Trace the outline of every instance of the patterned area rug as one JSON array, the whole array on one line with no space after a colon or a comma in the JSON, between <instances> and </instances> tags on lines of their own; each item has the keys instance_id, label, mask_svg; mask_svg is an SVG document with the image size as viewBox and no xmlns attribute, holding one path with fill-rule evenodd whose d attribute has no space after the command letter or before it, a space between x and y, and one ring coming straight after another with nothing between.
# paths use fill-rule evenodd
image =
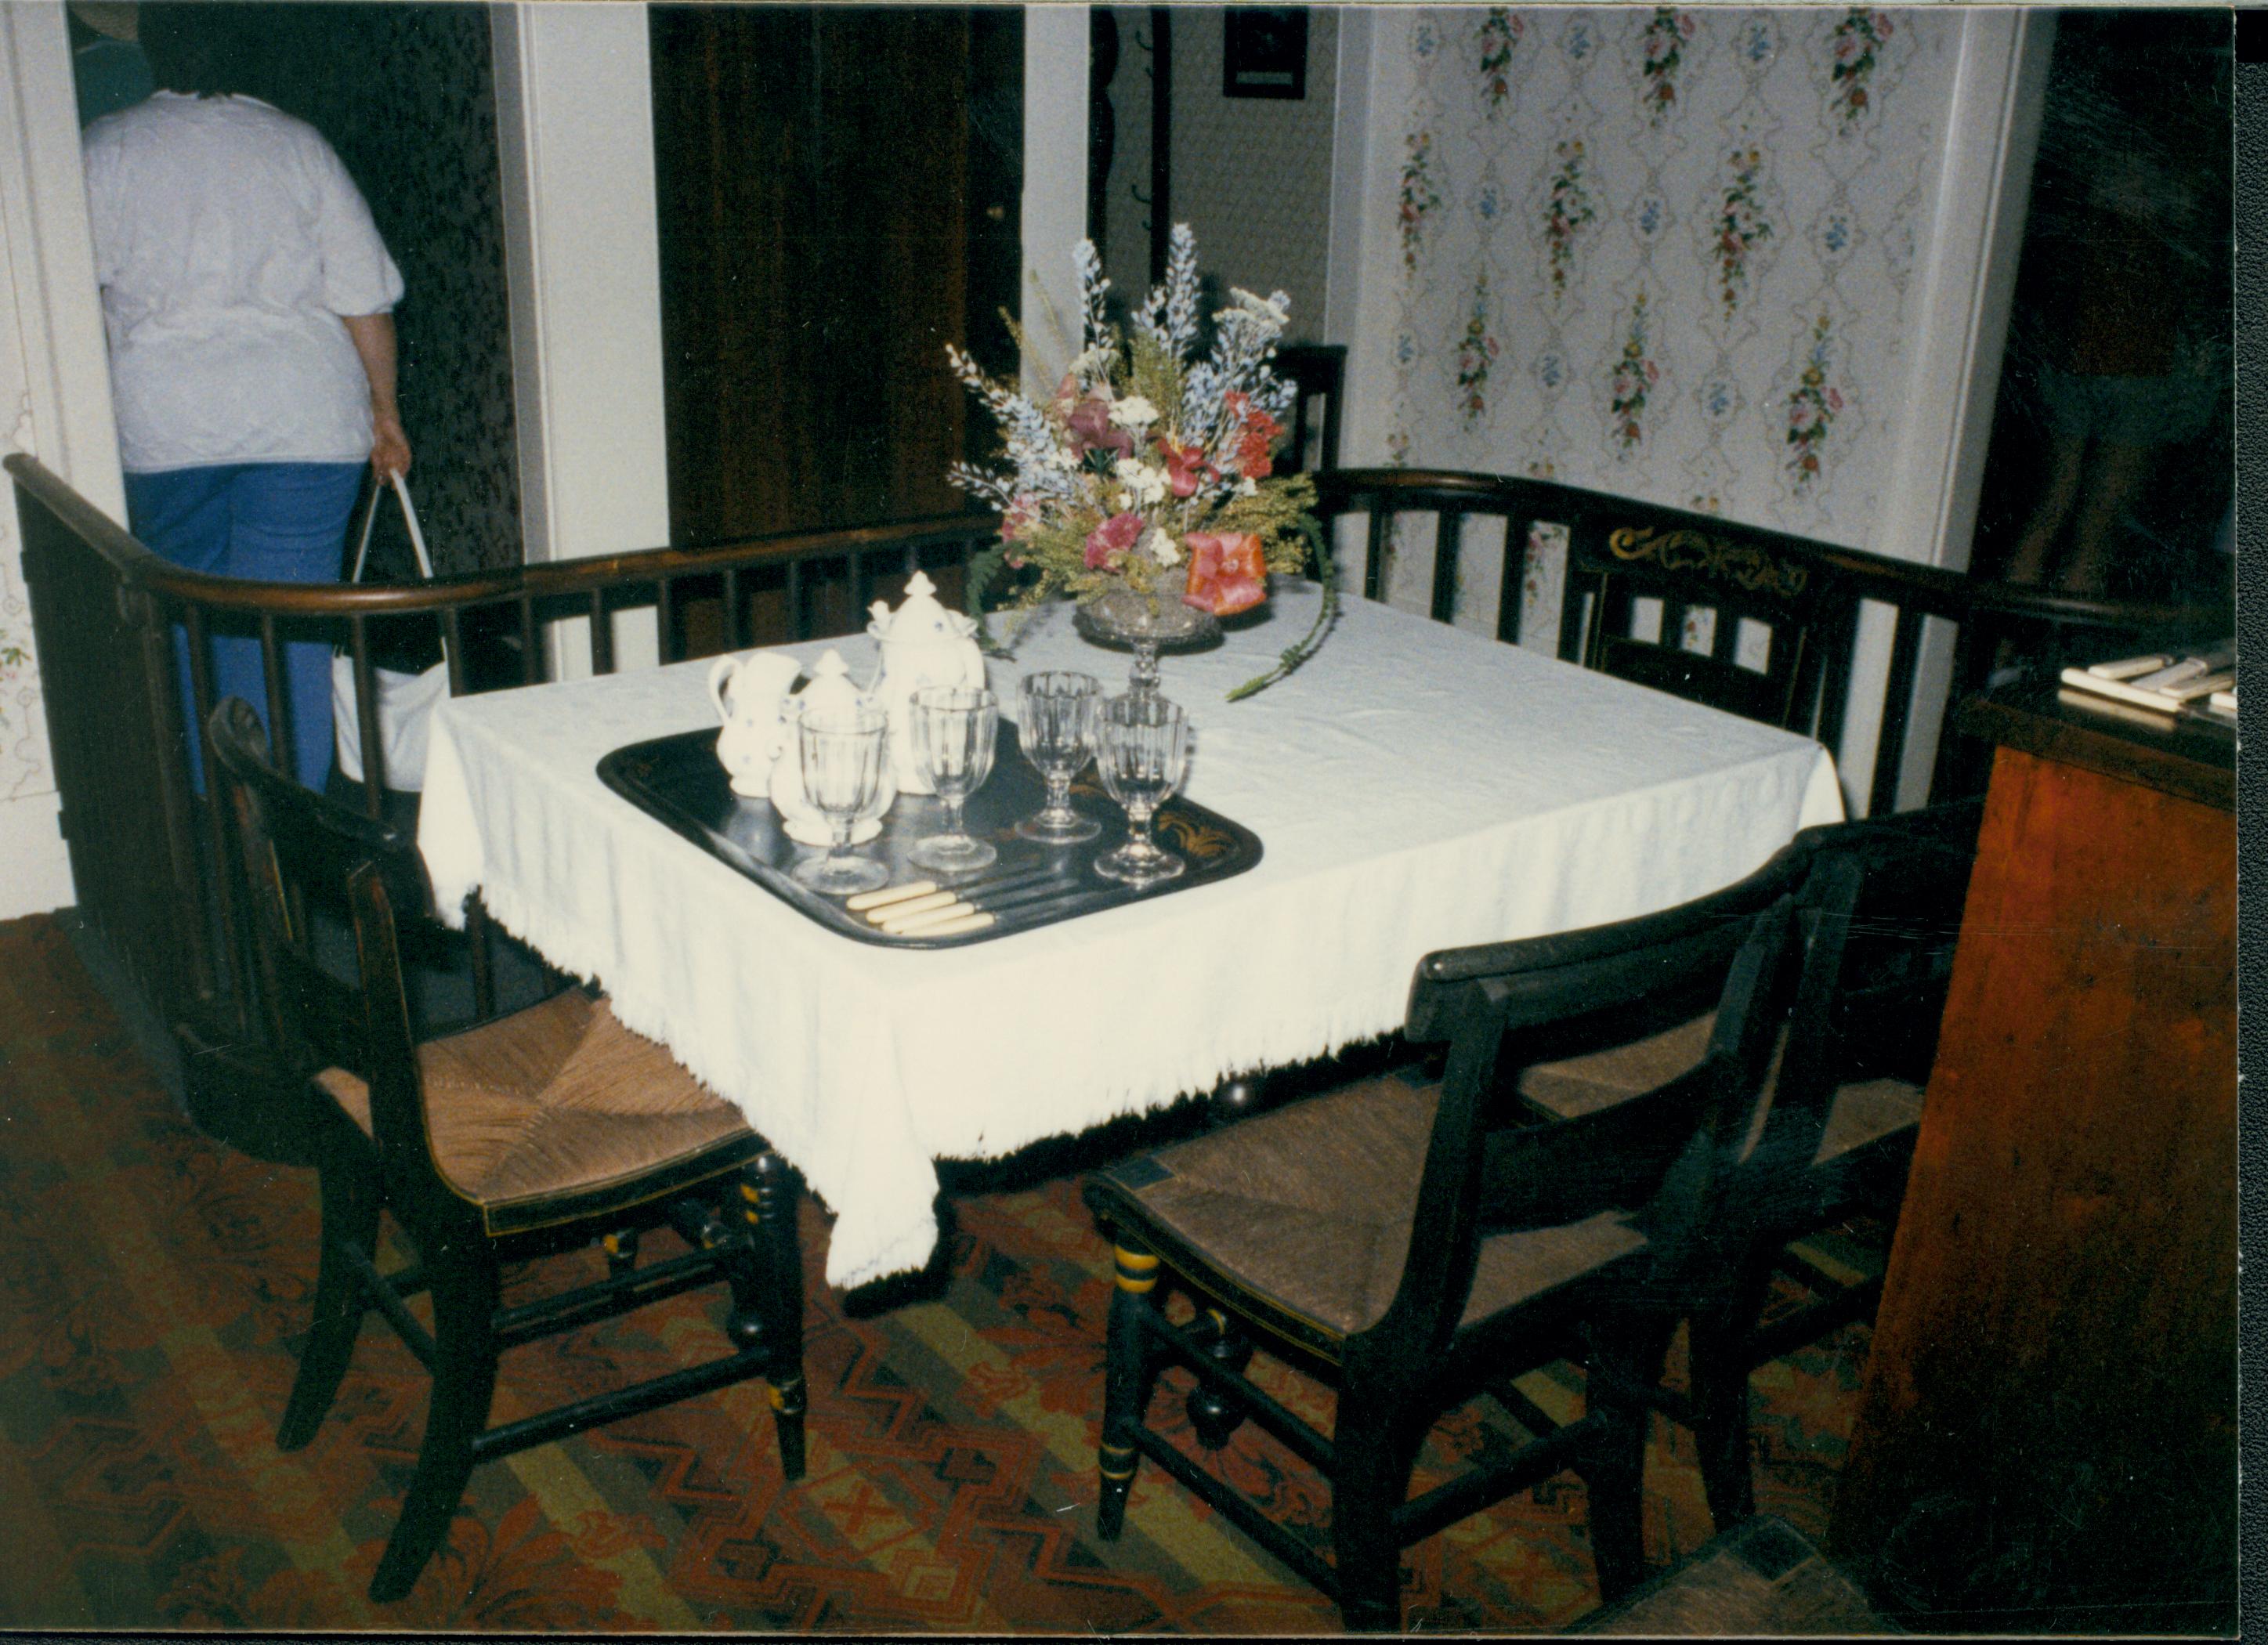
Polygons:
<instances>
[{"instance_id":1,"label":"patterned area rug","mask_svg":"<svg viewBox=\"0 0 2268 1645\"><path fill-rule=\"evenodd\" d=\"M310 1310L318 1237L313 1173L260 1162L201 1135L153 1081L53 920L0 923L0 1627L629 1631L1336 1632L1336 1609L1146 1464L1119 1543L1092 1534L1108 1256L1067 1176L961 1200L941 1286L894 1307L852 1309L819 1281L828 1218L806 1205L810 1472L799 1487L783 1485L761 1384L745 1384L479 1468L446 1546L405 1602L375 1608L364 1592L410 1475L423 1420L424 1374L382 1325L366 1326L336 1407L310 1447L286 1456L273 1445ZM1565 1475L1407 1551L1404 1617L1412 1631L1553 1631L1595 1605L1580 1483ZM1855 1326L1756 1376L1759 1506L1817 1536L1847 1440L1867 1334ZM698 1293L507 1355L497 1408L504 1418L714 1355L722 1298ZM1265 1497L1276 1516L1324 1539L1329 1499L1313 1473L1248 1425L1205 1464ZM1666 1562L1710 1536L1688 1436L1657 1421L1648 1467L1648 1552ZM1429 1438L1421 1476L1517 1435L1486 1402L1451 1414ZM1286 1369L1262 1364L1263 1380L1303 1414L1328 1414L1329 1396ZM1580 1409L1580 1377L1571 1370L1524 1384L1546 1410ZM577 1258L524 1276L523 1297L560 1282ZM1185 1386L1167 1378L1152 1410L1178 1416Z\"/></svg>"}]
</instances>

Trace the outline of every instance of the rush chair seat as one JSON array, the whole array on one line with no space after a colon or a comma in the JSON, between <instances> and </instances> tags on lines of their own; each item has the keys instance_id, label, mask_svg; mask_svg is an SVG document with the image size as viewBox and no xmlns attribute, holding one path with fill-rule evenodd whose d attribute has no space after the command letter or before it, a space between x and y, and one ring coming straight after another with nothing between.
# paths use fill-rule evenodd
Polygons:
<instances>
[{"instance_id":1,"label":"rush chair seat","mask_svg":"<svg viewBox=\"0 0 2268 1645\"><path fill-rule=\"evenodd\" d=\"M430 906L422 859L396 830L298 787L271 765L261 725L247 703L233 698L217 706L209 724L246 870L257 990L273 1046L307 1077L317 1123L323 1231L313 1323L276 1441L285 1451L308 1444L337 1395L364 1314L376 1309L432 1374L433 1388L416 1469L369 1592L380 1603L402 1597L444 1541L474 1465L754 1377L768 1378L784 1475L804 1472L801 1277L794 1223L798 1182L735 1109L703 1090L659 1046L624 1028L604 1002L577 988L458 1034L416 1044L403 993L396 922ZM492 1428L490 1407L503 1350L718 1281L730 1288L726 1355ZM607 1279L507 1306L498 1296L505 1266L595 1243L607 1251ZM315 962L306 910L328 898L353 930L357 976L349 986ZM377 1266L380 1212L390 1214L417 1260L388 1274ZM688 1253L639 1265L639 1235L666 1224L684 1237ZM422 1291L431 1300L430 1330L406 1300Z\"/></svg>"},{"instance_id":2,"label":"rush chair seat","mask_svg":"<svg viewBox=\"0 0 2268 1645\"><path fill-rule=\"evenodd\" d=\"M1650 1402L1695 1429L1712 1515L1722 1530L1754 1511L1746 1392L1752 1370L1849 1322L1871 1318L1880 1297L1881 1251L1856 1271L1828 1267L1807 1254L1807 1240L1864 1215L1894 1228L1916 1137L1983 808L1975 799L1878 819L1807 829L1792 848L1805 865L1797 906L1801 966L1790 978L1786 1027L1736 1164L1728 1169L1711 1243L1718 1274L1690 1324L1690 1394L1655 1389ZM1557 1120L1596 1113L1696 1064L1712 1027L1705 1014L1609 1050L1521 1069L1515 1088L1531 1110ZM1796 1279L1810 1300L1764 1320L1774 1274Z\"/></svg>"},{"instance_id":3,"label":"rush chair seat","mask_svg":"<svg viewBox=\"0 0 2268 1645\"><path fill-rule=\"evenodd\" d=\"M1794 859L1786 853L1737 885L1678 908L1610 927L1429 955L1417 968L1404 1034L1414 1046L1447 1045L1446 1073L1436 1086L1395 1073L1364 1080L1115 1166L1089 1179L1086 1197L1116 1246L1116 1280L1108 1330L1098 1534L1121 1534L1138 1458L1145 1454L1339 1604L1349 1627L1383 1629L1399 1619L1398 1549L1572 1466L1586 1480L1600 1589L1612 1597L1644 1575L1640 1508L1645 1409L1612 1393L1633 1378L1597 1374L1627 1337L1638 1355L1687 1304L1683 1271L1719 1162L1743 1134L1777 1028L1750 1004L1792 938ZM1699 989L1720 1002L1702 1063L1663 1088L1582 1120L1502 1126L1493 1074L1528 1039L1587 1022L1594 1032L1657 992L1682 997ZM1330 1481L1333 1561L1327 1561L1145 1423L1154 1375L1168 1362L1188 1367L1233 1416L1205 1444L1221 1443L1241 1418L1256 1421ZM1535 1438L1407 1502L1418 1444L1439 1415L1484 1391ZM1218 1345L1248 1334L1338 1389L1333 1431L1326 1437L1259 1388ZM1585 1414L1557 1425L1513 1384L1519 1375L1562 1359L1587 1369ZM1191 1324L1176 1325L1157 1304L1168 1279L1197 1304Z\"/></svg>"}]
</instances>

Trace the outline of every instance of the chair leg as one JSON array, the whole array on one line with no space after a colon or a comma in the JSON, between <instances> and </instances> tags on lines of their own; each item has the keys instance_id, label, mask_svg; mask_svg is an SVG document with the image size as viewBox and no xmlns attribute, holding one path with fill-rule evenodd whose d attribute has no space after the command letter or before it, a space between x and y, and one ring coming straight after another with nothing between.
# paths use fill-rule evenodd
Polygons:
<instances>
[{"instance_id":1,"label":"chair leg","mask_svg":"<svg viewBox=\"0 0 2268 1645\"><path fill-rule=\"evenodd\" d=\"M1638 1391L1658 1384L1675 1321L1653 1319L1609 1335L1603 1332L1594 1333L1586 1368L1587 1415L1599 1419L1601 1430L1577 1466L1586 1486L1594 1568L1602 1603L1611 1603L1637 1586L1646 1576L1643 1496L1644 1459L1651 1415Z\"/></svg>"},{"instance_id":2,"label":"chair leg","mask_svg":"<svg viewBox=\"0 0 2268 1645\"><path fill-rule=\"evenodd\" d=\"M1342 1616L1350 1632L1397 1631L1401 1623L1399 1544L1393 1533L1390 1514L1403 1501L1415 1451L1392 1413L1399 1401L1373 1389L1358 1396L1351 1376L1340 1396L1340 1414L1333 1440L1336 1465L1331 1483L1334 1553ZM1365 1410L1351 1410L1359 1399Z\"/></svg>"},{"instance_id":3,"label":"chair leg","mask_svg":"<svg viewBox=\"0 0 2268 1645\"><path fill-rule=\"evenodd\" d=\"M1244 1420L1242 1406L1211 1384L1201 1382L1188 1396L1185 1404L1195 1437L1203 1448L1217 1450L1224 1447ZM1205 1356L1225 1370L1241 1375L1253 1356L1254 1345L1220 1310L1208 1309L1203 1327L1210 1333Z\"/></svg>"},{"instance_id":4,"label":"chair leg","mask_svg":"<svg viewBox=\"0 0 2268 1645\"><path fill-rule=\"evenodd\" d=\"M1186 1397L1185 1408L1196 1438L1204 1449L1216 1450L1224 1448L1245 1418L1240 1407L1210 1384L1202 1382ZM1266 1074L1256 1072L1224 1082L1209 1098L1208 1127L1219 1129L1259 1113L1269 1105ZM1219 1310L1209 1310L1202 1328L1210 1333L1206 1356L1224 1370L1241 1374L1251 1358L1254 1346L1234 1322Z\"/></svg>"},{"instance_id":5,"label":"chair leg","mask_svg":"<svg viewBox=\"0 0 2268 1645\"><path fill-rule=\"evenodd\" d=\"M293 1451L309 1443L332 1406L349 1364L367 1303L358 1256L367 1262L374 1259L381 1194L373 1173L334 1154L324 1161L320 1173L321 1232L320 1266L311 1330L276 1440L279 1450Z\"/></svg>"},{"instance_id":6,"label":"chair leg","mask_svg":"<svg viewBox=\"0 0 2268 1645\"><path fill-rule=\"evenodd\" d=\"M745 1294L741 1280L733 1280L735 1307L728 1326L734 1340L744 1347L760 1343L767 1348L766 1373L784 1479L792 1481L805 1477L806 1392L802 1357L803 1273L796 1218L800 1183L792 1165L769 1149L744 1170L741 1186L742 1209L758 1272L755 1295Z\"/></svg>"},{"instance_id":7,"label":"chair leg","mask_svg":"<svg viewBox=\"0 0 2268 1645\"><path fill-rule=\"evenodd\" d=\"M446 1536L473 1467L473 1443L487 1425L498 1360L493 1328L498 1280L493 1255L484 1245L475 1251L431 1252L436 1347L432 1395L417 1467L396 1525L370 1587L372 1600L386 1604L406 1596Z\"/></svg>"},{"instance_id":8,"label":"chair leg","mask_svg":"<svg viewBox=\"0 0 2268 1645\"><path fill-rule=\"evenodd\" d=\"M1129 1237L1120 1236L1115 1248L1116 1280L1107 1326L1104 1410L1098 1460L1100 1480L1096 1528L1101 1540L1116 1540L1121 1534L1138 1454L1136 1443L1148 1396L1152 1360L1148 1330L1160 1259Z\"/></svg>"},{"instance_id":9,"label":"chair leg","mask_svg":"<svg viewBox=\"0 0 2268 1645\"><path fill-rule=\"evenodd\" d=\"M619 1278L635 1270L640 1245L639 1230L631 1228L608 1234L602 1238L602 1247L610 1277Z\"/></svg>"},{"instance_id":10,"label":"chair leg","mask_svg":"<svg viewBox=\"0 0 2268 1645\"><path fill-rule=\"evenodd\" d=\"M1696 1311L1689 1322L1690 1373L1697 1450L1707 1502L1716 1530L1722 1531L1755 1513L1749 1421L1749 1339L1763 1311L1772 1274L1768 1259L1743 1264L1721 1306Z\"/></svg>"}]
</instances>

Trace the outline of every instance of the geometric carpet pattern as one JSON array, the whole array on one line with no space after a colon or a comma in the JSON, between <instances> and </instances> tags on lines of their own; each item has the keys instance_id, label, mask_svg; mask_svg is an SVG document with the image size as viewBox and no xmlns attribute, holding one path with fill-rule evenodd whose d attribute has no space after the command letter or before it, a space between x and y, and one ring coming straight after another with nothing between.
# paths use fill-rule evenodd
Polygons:
<instances>
[{"instance_id":1,"label":"geometric carpet pattern","mask_svg":"<svg viewBox=\"0 0 2268 1645\"><path fill-rule=\"evenodd\" d=\"M314 1173L254 1158L201 1135L153 1078L54 920L0 922L0 1627L306 1631L1310 1634L1339 1630L1336 1608L1145 1462L1118 1543L1093 1534L1108 1254L1066 1174L957 1199L941 1282L895 1305L854 1307L821 1281L828 1218L806 1203L809 1473L784 1485L761 1384L745 1384L478 1467L446 1544L405 1601L374 1607L364 1592L409 1479L423 1421L425 1374L383 1325L366 1324L335 1408L309 1447L287 1456L273 1443L310 1312L318 1246ZM1580 1482L1564 1475L1404 1553L1405 1625L1425 1633L1554 1631L1595 1605ZM1821 1533L1854 1409L1867 1333L1854 1326L1756 1375L1759 1508ZM507 1354L496 1403L498 1421L716 1355L723 1296L698 1292ZM1249 1425L1203 1460L1322 1544L1329 1500L1315 1476ZM1647 1467L1647 1551L1659 1565L1709 1539L1689 1436L1656 1420ZM1491 1401L1447 1416L1428 1439L1418 1484L1518 1436ZM1254 1374L1292 1407L1328 1425L1329 1392L1263 1359ZM1563 1367L1523 1384L1548 1412L1580 1410L1580 1377ZM515 1275L508 1301L597 1273L561 1257ZM1167 1377L1151 1409L1169 1428L1188 1384Z\"/></svg>"}]
</instances>

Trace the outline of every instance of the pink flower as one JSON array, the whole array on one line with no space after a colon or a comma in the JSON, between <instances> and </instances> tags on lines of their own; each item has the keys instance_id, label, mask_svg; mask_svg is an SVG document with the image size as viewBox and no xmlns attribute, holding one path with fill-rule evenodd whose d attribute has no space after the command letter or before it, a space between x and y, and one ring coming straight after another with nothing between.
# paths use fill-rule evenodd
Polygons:
<instances>
[{"instance_id":1,"label":"pink flower","mask_svg":"<svg viewBox=\"0 0 2268 1645\"><path fill-rule=\"evenodd\" d=\"M1175 497L1186 498L1195 493L1206 480L1216 477L1217 472L1205 459L1203 448L1196 445L1182 445L1161 436L1158 441L1159 451L1166 460L1168 487Z\"/></svg>"},{"instance_id":2,"label":"pink flower","mask_svg":"<svg viewBox=\"0 0 2268 1645\"><path fill-rule=\"evenodd\" d=\"M1022 493L1016 496L1008 509L1004 511L1000 531L1003 541L1014 541L1029 531L1038 519L1038 501L1031 493Z\"/></svg>"},{"instance_id":3,"label":"pink flower","mask_svg":"<svg viewBox=\"0 0 2268 1645\"><path fill-rule=\"evenodd\" d=\"M1085 565L1090 569L1105 569L1111 555L1130 551L1145 529L1145 522L1141 514L1127 511L1109 517L1086 539Z\"/></svg>"},{"instance_id":4,"label":"pink flower","mask_svg":"<svg viewBox=\"0 0 2268 1645\"><path fill-rule=\"evenodd\" d=\"M1260 538L1255 533L1188 532L1183 541L1189 556L1183 603L1219 617L1236 614L1265 602L1267 569Z\"/></svg>"},{"instance_id":5,"label":"pink flower","mask_svg":"<svg viewBox=\"0 0 2268 1645\"><path fill-rule=\"evenodd\" d=\"M1830 388L1827 392L1827 403L1831 410L1839 411L1843 407L1843 402L1838 390Z\"/></svg>"},{"instance_id":6,"label":"pink flower","mask_svg":"<svg viewBox=\"0 0 2268 1645\"><path fill-rule=\"evenodd\" d=\"M1091 393L1078 402L1066 417L1066 428L1071 437L1072 455L1084 459L1089 452L1101 449L1113 450L1124 458L1135 454L1135 439L1130 432L1110 422L1110 400L1100 393Z\"/></svg>"}]
</instances>

